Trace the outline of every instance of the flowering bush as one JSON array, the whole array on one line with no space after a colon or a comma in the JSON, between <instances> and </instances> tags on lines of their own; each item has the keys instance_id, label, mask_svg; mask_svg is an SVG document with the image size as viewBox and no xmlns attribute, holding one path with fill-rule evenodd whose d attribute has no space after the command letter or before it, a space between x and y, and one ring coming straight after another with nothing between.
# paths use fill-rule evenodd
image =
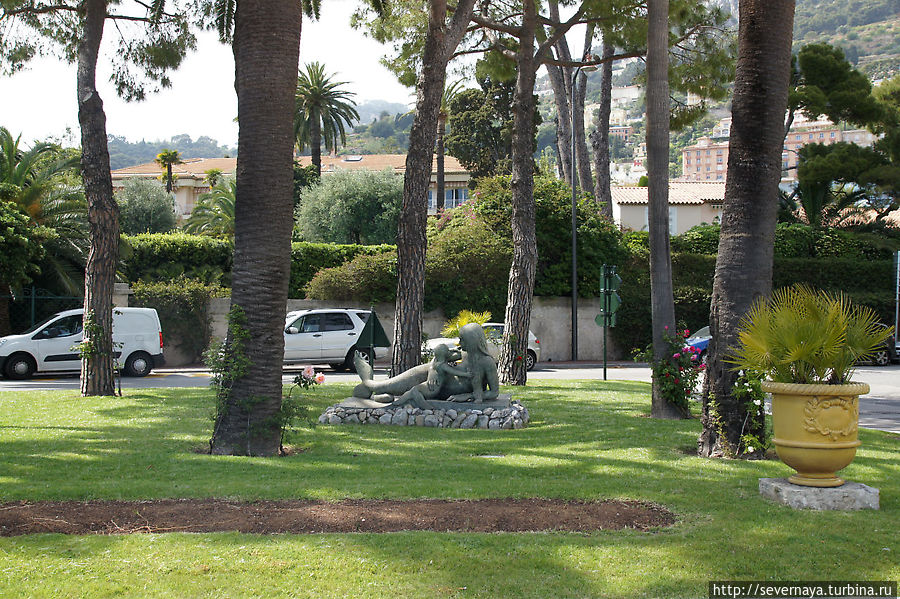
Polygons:
<instances>
[{"instance_id":1,"label":"flowering bush","mask_svg":"<svg viewBox=\"0 0 900 599\"><path fill-rule=\"evenodd\" d=\"M301 373L294 378L294 384L304 389L307 389L317 384L320 384L324 382L325 378L323 373L316 373L315 369L311 366L306 366Z\"/></svg>"},{"instance_id":2,"label":"flowering bush","mask_svg":"<svg viewBox=\"0 0 900 599\"><path fill-rule=\"evenodd\" d=\"M733 395L743 406L747 415L742 427L742 433L738 455L749 454L763 457L769 444L769 435L765 425L765 410L764 393L761 386L762 376L751 371L740 371L732 391ZM748 431L761 431L759 435L743 432Z\"/></svg>"},{"instance_id":3,"label":"flowering bush","mask_svg":"<svg viewBox=\"0 0 900 599\"><path fill-rule=\"evenodd\" d=\"M677 408L685 415L689 415L689 399L694 390L700 373L706 366L700 362L700 350L692 346L686 346L685 341L690 335L690 331L684 328L683 333L671 335L666 326L666 332L663 337L666 345L666 357L661 360L650 362L654 378L658 383L659 390L666 401Z\"/></svg>"}]
</instances>

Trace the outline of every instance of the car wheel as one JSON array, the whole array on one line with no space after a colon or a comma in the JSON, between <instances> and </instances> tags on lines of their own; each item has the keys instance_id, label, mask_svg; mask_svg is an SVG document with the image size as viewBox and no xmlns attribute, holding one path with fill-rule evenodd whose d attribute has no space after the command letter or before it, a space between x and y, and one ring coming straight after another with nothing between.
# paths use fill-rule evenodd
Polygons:
<instances>
[{"instance_id":1,"label":"car wheel","mask_svg":"<svg viewBox=\"0 0 900 599\"><path fill-rule=\"evenodd\" d=\"M5 373L8 378L18 380L30 379L36 370L36 365L34 360L30 355L23 353L18 353L10 356L7 361L5 368Z\"/></svg>"},{"instance_id":2,"label":"car wheel","mask_svg":"<svg viewBox=\"0 0 900 599\"><path fill-rule=\"evenodd\" d=\"M351 372L356 372L356 368L354 362L354 357L358 352L362 357L368 361L370 360L371 350L368 348L358 349L360 348L352 348L348 353L344 364L345 368Z\"/></svg>"},{"instance_id":3,"label":"car wheel","mask_svg":"<svg viewBox=\"0 0 900 599\"><path fill-rule=\"evenodd\" d=\"M873 355L872 362L875 365L880 367L889 365L891 361L890 356L887 349L880 349Z\"/></svg>"},{"instance_id":4,"label":"car wheel","mask_svg":"<svg viewBox=\"0 0 900 599\"><path fill-rule=\"evenodd\" d=\"M530 350L527 350L525 358L525 363L526 371L529 371L533 369L536 363L536 356L534 352Z\"/></svg>"},{"instance_id":5,"label":"car wheel","mask_svg":"<svg viewBox=\"0 0 900 599\"><path fill-rule=\"evenodd\" d=\"M130 355L126 361L124 368L124 375L134 377L143 377L148 375L152 369L152 358L146 352L135 352Z\"/></svg>"}]
</instances>

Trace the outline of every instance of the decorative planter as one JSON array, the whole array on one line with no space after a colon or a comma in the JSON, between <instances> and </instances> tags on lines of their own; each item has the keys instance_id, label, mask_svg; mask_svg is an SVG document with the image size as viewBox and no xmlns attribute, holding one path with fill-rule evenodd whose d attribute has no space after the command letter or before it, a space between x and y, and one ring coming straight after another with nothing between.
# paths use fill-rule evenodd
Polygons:
<instances>
[{"instance_id":1,"label":"decorative planter","mask_svg":"<svg viewBox=\"0 0 900 599\"><path fill-rule=\"evenodd\" d=\"M845 483L835 473L851 463L860 444L858 440L858 396L869 392L869 385L864 383L854 383L842 385L796 384L763 381L761 389L772 394L772 405L774 441L779 459L798 472L788 479L794 484L817 487L836 487Z\"/></svg>"}]
</instances>

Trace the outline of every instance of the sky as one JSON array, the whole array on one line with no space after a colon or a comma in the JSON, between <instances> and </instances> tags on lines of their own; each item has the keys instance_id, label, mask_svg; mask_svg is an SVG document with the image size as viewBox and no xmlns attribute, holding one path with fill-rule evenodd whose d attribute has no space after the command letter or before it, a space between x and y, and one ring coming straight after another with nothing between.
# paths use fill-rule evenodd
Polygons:
<instances>
[{"instance_id":1,"label":"sky","mask_svg":"<svg viewBox=\"0 0 900 599\"><path fill-rule=\"evenodd\" d=\"M126 137L130 141L169 139L172 135L187 134L196 139L201 136L212 137L224 145L235 146L237 142L236 103L234 87L234 65L230 47L219 43L214 33L203 33L198 36L198 47L172 75L172 88L150 95L142 102L127 103L117 98L109 79L108 61L99 65L98 88L106 110L108 134ZM304 20L301 42L300 64L319 60L337 80L347 82L346 89L355 93L357 103L378 99L410 105L414 102L414 92L398 83L395 77L377 61L388 49L349 26L350 16L358 4L357 0L330 0L322 5L321 21ZM32 62L28 69L11 77L0 77L0 126L5 126L15 136L22 133L22 140L29 147L33 141L54 138L76 146L79 139L75 90L76 77L74 65L52 59L41 59Z\"/></svg>"}]
</instances>

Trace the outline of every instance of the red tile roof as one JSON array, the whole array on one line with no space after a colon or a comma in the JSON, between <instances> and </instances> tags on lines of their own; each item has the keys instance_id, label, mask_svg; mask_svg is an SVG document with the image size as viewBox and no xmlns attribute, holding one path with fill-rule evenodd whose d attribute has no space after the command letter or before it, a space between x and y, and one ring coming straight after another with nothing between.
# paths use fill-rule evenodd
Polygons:
<instances>
[{"instance_id":1,"label":"red tile roof","mask_svg":"<svg viewBox=\"0 0 900 599\"><path fill-rule=\"evenodd\" d=\"M699 181L695 182L683 181L669 181L669 204L688 204L720 203L725 200L725 181ZM613 186L611 190L613 201L618 204L648 204L648 187L625 187Z\"/></svg>"}]
</instances>

